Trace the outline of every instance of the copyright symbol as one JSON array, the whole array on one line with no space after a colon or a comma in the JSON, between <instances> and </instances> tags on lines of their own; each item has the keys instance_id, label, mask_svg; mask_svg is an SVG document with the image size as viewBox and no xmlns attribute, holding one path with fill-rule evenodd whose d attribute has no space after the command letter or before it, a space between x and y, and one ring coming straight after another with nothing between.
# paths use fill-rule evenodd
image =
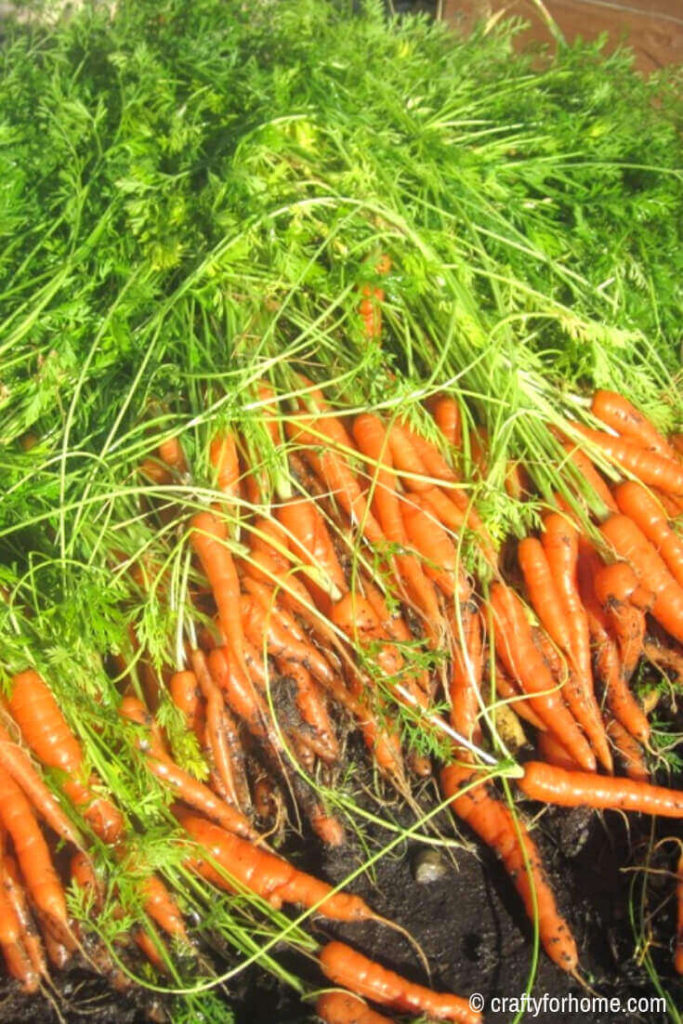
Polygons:
<instances>
[{"instance_id":1,"label":"copyright symbol","mask_svg":"<svg viewBox=\"0 0 683 1024\"><path fill-rule=\"evenodd\" d=\"M485 1001L484 996L480 993L475 992L470 995L468 1000L469 1006L471 1010L478 1013L484 1011Z\"/></svg>"}]
</instances>

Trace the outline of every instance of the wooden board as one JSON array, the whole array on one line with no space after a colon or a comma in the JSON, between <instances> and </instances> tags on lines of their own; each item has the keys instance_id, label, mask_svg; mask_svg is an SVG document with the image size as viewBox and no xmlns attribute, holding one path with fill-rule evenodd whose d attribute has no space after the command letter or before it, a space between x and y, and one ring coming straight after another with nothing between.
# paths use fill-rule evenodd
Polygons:
<instances>
[{"instance_id":1,"label":"wooden board","mask_svg":"<svg viewBox=\"0 0 683 1024\"><path fill-rule=\"evenodd\" d=\"M669 64L683 64L683 0L574 0L545 0L545 6L566 38L570 40L579 36L585 39L594 39L603 32L609 35L608 49L612 49L622 41L633 47L637 67L645 73ZM523 18L531 23L530 28L519 37L518 46L523 47L535 41L551 42L551 36L533 0L443 0L443 16L459 30L467 32L474 22L500 11Z\"/></svg>"}]
</instances>

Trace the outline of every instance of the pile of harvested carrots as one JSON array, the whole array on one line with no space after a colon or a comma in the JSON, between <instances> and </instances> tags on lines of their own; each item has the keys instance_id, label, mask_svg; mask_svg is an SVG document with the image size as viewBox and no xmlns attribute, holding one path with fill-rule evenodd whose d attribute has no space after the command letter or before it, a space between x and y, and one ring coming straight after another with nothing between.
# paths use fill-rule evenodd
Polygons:
<instances>
[{"instance_id":1,"label":"pile of harvested carrots","mask_svg":"<svg viewBox=\"0 0 683 1024\"><path fill-rule=\"evenodd\" d=\"M593 395L592 410L603 431L569 421L561 440L568 456L605 508L600 519L562 498L543 515L539 533L500 548L490 537L460 475L461 409L448 393L430 401L437 442L401 421L366 412L348 417L302 378L304 397L285 408L269 385L260 386L265 418L273 444L281 448L297 492L265 507L262 469L250 466L240 434L223 429L211 442L212 503L203 510L178 508L179 485L194 478L180 441L169 442L139 468L140 479L150 485L143 513L153 522L184 515L193 564L190 588L197 619L188 623L178 663L159 676L143 654L144 702L127 677L125 660L116 664L131 747L168 792L187 848L185 866L219 888L255 893L276 908L293 903L339 921L381 920L363 900L294 868L268 845L293 806L326 845L344 843L344 826L322 799L316 781L333 783L349 732L358 731L384 784L410 800L412 779L437 772L443 796L459 819L498 854L538 931L545 951L562 970L578 972L581 959L569 924L559 913L531 830L500 796L491 776L491 706L502 699L520 718L538 753L517 777L518 790L531 802L625 810L683 819L683 793L652 784L645 756L650 733L649 716L629 684L644 657L677 682L683 678L683 537L672 522L683 512L683 458L680 438L665 439L623 397L602 391ZM39 820L72 851L71 878L98 908L103 883L91 868L89 836L128 857L125 820L96 776L84 777L82 752L45 681L29 666L10 681L0 736L0 822L6 847L0 866L0 941L8 970L30 993L48 978L48 961L60 968L77 948L123 984L122 974L69 918L63 885ZM480 1018L464 998L434 992L398 977L340 942L330 942L318 953L321 972L339 991L320 995L315 1010L324 1021L384 1022L364 1001L441 1020L475 1022ZM192 942L186 922L160 878L140 866L140 900L157 929L127 936L161 972L171 947ZM155 713L169 694L206 758L209 779L200 781L173 758ZM133 570L141 590L152 576L163 579L163 567L142 562ZM609 486L588 455L609 461L623 480ZM466 572L460 550L466 544L477 551L480 579ZM518 465L508 479L521 501L532 485ZM439 763L408 737L428 733ZM683 898L674 964L683 969ZM368 330L377 331L374 296L367 295ZM44 781L40 765L61 781L56 796Z\"/></svg>"}]
</instances>

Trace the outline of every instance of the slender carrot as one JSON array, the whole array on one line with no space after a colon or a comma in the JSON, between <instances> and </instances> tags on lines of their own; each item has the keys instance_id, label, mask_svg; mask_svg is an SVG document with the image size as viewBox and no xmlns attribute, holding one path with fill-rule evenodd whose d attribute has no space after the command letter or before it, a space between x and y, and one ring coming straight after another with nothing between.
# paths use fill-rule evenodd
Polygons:
<instances>
[{"instance_id":1,"label":"slender carrot","mask_svg":"<svg viewBox=\"0 0 683 1024\"><path fill-rule=\"evenodd\" d=\"M543 732L538 735L536 739L536 743L539 756L544 762L570 770L576 770L581 768L577 763L569 754L559 741L551 734L547 732Z\"/></svg>"},{"instance_id":2,"label":"slender carrot","mask_svg":"<svg viewBox=\"0 0 683 1024\"><path fill-rule=\"evenodd\" d=\"M348 589L346 579L324 520L313 501L302 498L294 498L278 507L276 514L291 551L303 562L314 567L322 573L328 584L327 598L324 607L328 611L331 592L333 601L343 595ZM304 577L310 590L310 577ZM314 592L320 595L320 588L316 587Z\"/></svg>"},{"instance_id":3,"label":"slender carrot","mask_svg":"<svg viewBox=\"0 0 683 1024\"><path fill-rule=\"evenodd\" d=\"M95 795L93 788L99 782L93 774L88 785L82 783L78 777L82 774L83 756L79 743L69 728L49 688L35 671L29 670L15 676L12 681L12 694L9 701L11 712L29 746L44 765L64 771L66 778L60 783L64 793L82 812L85 819L100 838L107 843L114 843L123 832L124 822L121 814L111 801Z\"/></svg>"},{"instance_id":4,"label":"slender carrot","mask_svg":"<svg viewBox=\"0 0 683 1024\"><path fill-rule=\"evenodd\" d=\"M22 791L10 776L0 768L0 820L12 838L15 852L28 888L39 911L44 914L55 934L73 949L74 943L69 924L65 896L51 859L49 850L35 818L31 807Z\"/></svg>"},{"instance_id":5,"label":"slender carrot","mask_svg":"<svg viewBox=\"0 0 683 1024\"><path fill-rule=\"evenodd\" d=\"M23 935L24 931L16 908L7 890L7 881L4 868L0 865L0 945L10 974L21 982L22 991L28 994L36 992L39 987L39 974L31 960L23 941Z\"/></svg>"},{"instance_id":6,"label":"slender carrot","mask_svg":"<svg viewBox=\"0 0 683 1024\"><path fill-rule=\"evenodd\" d=\"M325 993L318 997L315 1006L315 1014L326 1024L392 1024L389 1019L377 1013L358 997L347 992L336 991Z\"/></svg>"},{"instance_id":7,"label":"slender carrot","mask_svg":"<svg viewBox=\"0 0 683 1024\"><path fill-rule=\"evenodd\" d=\"M645 585L655 593L655 600L652 609L652 614L669 633L680 642L683 642L683 588L677 583L656 551L645 536L630 518L619 514L607 520L601 528L602 534L620 556L629 561L640 583Z\"/></svg>"},{"instance_id":8,"label":"slender carrot","mask_svg":"<svg viewBox=\"0 0 683 1024\"><path fill-rule=\"evenodd\" d=\"M209 788L177 766L168 756L161 745L154 729L152 720L143 705L135 698L130 696L123 699L119 711L121 715L137 725L144 727L147 736L138 738L137 745L147 755L145 761L148 768L153 775L173 789L177 796L185 802L205 814L223 827L243 836L255 837L255 833L246 817L238 810L217 797Z\"/></svg>"},{"instance_id":9,"label":"slender carrot","mask_svg":"<svg viewBox=\"0 0 683 1024\"><path fill-rule=\"evenodd\" d=\"M34 767L25 751L13 741L8 731L0 724L0 764L20 786L38 813L60 838L78 847L83 844L78 832Z\"/></svg>"},{"instance_id":10,"label":"slender carrot","mask_svg":"<svg viewBox=\"0 0 683 1024\"><path fill-rule=\"evenodd\" d=\"M333 764L338 760L340 752L333 725L326 707L324 696L318 684L309 671L298 662L281 657L276 659L276 664L281 676L292 681L295 688L295 701L305 728L302 737L315 754L328 764Z\"/></svg>"},{"instance_id":11,"label":"slender carrot","mask_svg":"<svg viewBox=\"0 0 683 1024\"><path fill-rule=\"evenodd\" d=\"M477 745L481 739L481 728L478 721L480 702L480 692L484 660L483 649L482 622L476 603L471 600L459 605L459 619L454 612L450 619L452 638L452 655L451 676L449 688L450 712L450 720L453 727L458 733Z\"/></svg>"},{"instance_id":12,"label":"slender carrot","mask_svg":"<svg viewBox=\"0 0 683 1024\"><path fill-rule=\"evenodd\" d=\"M645 761L641 745L621 724L616 718L610 718L607 723L607 733L616 750L617 755L630 779L645 782L649 781L650 774ZM561 767L569 767L575 770L576 766L561 765Z\"/></svg>"},{"instance_id":13,"label":"slender carrot","mask_svg":"<svg viewBox=\"0 0 683 1024\"><path fill-rule=\"evenodd\" d=\"M601 606L595 593L595 581L599 574L602 563L594 549L584 549L579 560L579 580L582 599L586 610L595 657L596 673L604 685L608 707L614 716L628 732L642 742L647 742L650 731L649 722L630 690L622 670L618 650L610 630L606 612Z\"/></svg>"},{"instance_id":14,"label":"slender carrot","mask_svg":"<svg viewBox=\"0 0 683 1024\"><path fill-rule=\"evenodd\" d=\"M168 686L173 702L183 715L187 726L197 737L201 745L203 739L205 711L195 673L190 670L180 670L173 674L169 682Z\"/></svg>"},{"instance_id":15,"label":"slender carrot","mask_svg":"<svg viewBox=\"0 0 683 1024\"><path fill-rule=\"evenodd\" d=\"M377 916L359 896L341 892L333 892L331 886L295 868L284 859L228 832L202 818L176 807L175 813L188 834L233 881L249 889L278 909L285 903L297 903L309 908L316 905L316 912L330 919L342 921L376 920ZM233 885L199 851L194 852L188 861L188 866L219 887L232 891Z\"/></svg>"},{"instance_id":16,"label":"slender carrot","mask_svg":"<svg viewBox=\"0 0 683 1024\"><path fill-rule=\"evenodd\" d=\"M496 694L511 704L513 710L531 726L541 732L547 731L547 725L533 710L530 706L530 699L513 681L501 664L497 662L495 677L495 686Z\"/></svg>"},{"instance_id":17,"label":"slender carrot","mask_svg":"<svg viewBox=\"0 0 683 1024\"><path fill-rule=\"evenodd\" d=\"M528 916L532 921L537 920L540 938L546 953L562 970L573 971L579 962L576 945L568 925L558 912L554 896L545 876L541 856L522 819L514 816L510 809L493 795L490 786L481 783L464 792L463 788L476 781L477 773L470 767L449 764L441 771L441 787L444 795L451 799L451 805L456 813L500 858L523 902Z\"/></svg>"},{"instance_id":18,"label":"slender carrot","mask_svg":"<svg viewBox=\"0 0 683 1024\"><path fill-rule=\"evenodd\" d=\"M469 588L462 578L462 572L457 550L451 539L441 525L437 514L433 511L429 501L418 494L403 499L400 503L400 510L408 540L423 560L424 571L438 586L447 597L460 601L466 598Z\"/></svg>"},{"instance_id":19,"label":"slender carrot","mask_svg":"<svg viewBox=\"0 0 683 1024\"><path fill-rule=\"evenodd\" d=\"M496 650L507 670L519 682L526 693L530 695L530 707L558 737L571 755L588 771L595 771L595 758L577 723L557 692L557 685L541 654L534 645L530 628L522 606L514 591L503 584L496 583L492 586L490 600L496 632Z\"/></svg>"},{"instance_id":20,"label":"slender carrot","mask_svg":"<svg viewBox=\"0 0 683 1024\"><path fill-rule=\"evenodd\" d=\"M241 800L248 791L241 747L235 721L224 703L222 691L212 679L204 653L198 649L192 649L190 656L195 675L206 704L206 739L212 755L212 760L228 801L241 808Z\"/></svg>"},{"instance_id":21,"label":"slender carrot","mask_svg":"<svg viewBox=\"0 0 683 1024\"><path fill-rule=\"evenodd\" d=\"M232 557L226 545L227 531L223 521L210 512L200 512L191 519L191 543L199 558L211 586L218 611L221 627L236 658L239 667L244 670L244 653L243 632L241 626L239 581Z\"/></svg>"},{"instance_id":22,"label":"slender carrot","mask_svg":"<svg viewBox=\"0 0 683 1024\"><path fill-rule=\"evenodd\" d=\"M532 800L566 806L588 806L601 809L620 809L673 818L683 818L683 793L662 787L627 779L601 776L578 771L572 772L537 762L529 762L524 767L524 777L518 781L519 788Z\"/></svg>"},{"instance_id":23,"label":"slender carrot","mask_svg":"<svg viewBox=\"0 0 683 1024\"><path fill-rule=\"evenodd\" d=\"M675 451L662 435L657 431L648 419L620 394L605 390L597 390L593 397L591 410L596 417L615 430L641 447L652 450L667 458L675 458Z\"/></svg>"},{"instance_id":24,"label":"slender carrot","mask_svg":"<svg viewBox=\"0 0 683 1024\"><path fill-rule=\"evenodd\" d=\"M334 941L325 945L319 955L319 964L325 976L335 984L345 987L375 1002L402 1012L422 1014L435 1019L459 1022L463 1024L481 1024L481 1014L471 1008L467 1000L458 996L446 993L437 993L408 980L370 960L341 942Z\"/></svg>"},{"instance_id":25,"label":"slender carrot","mask_svg":"<svg viewBox=\"0 0 683 1024\"><path fill-rule=\"evenodd\" d=\"M387 540L402 547L406 546L406 532L396 485L389 435L378 417L370 414L363 414L356 417L353 424L353 436L360 449L372 460L371 473L372 506ZM415 556L397 553L394 557L400 579L413 602L426 616L428 629L432 630L432 625L440 620L439 606L433 587L426 579L421 564Z\"/></svg>"},{"instance_id":26,"label":"slender carrot","mask_svg":"<svg viewBox=\"0 0 683 1024\"><path fill-rule=\"evenodd\" d=\"M571 632L561 597L552 574L545 549L537 538L527 537L520 541L517 548L518 561L521 569L530 602L540 621L556 645L567 653L571 653Z\"/></svg>"},{"instance_id":27,"label":"slender carrot","mask_svg":"<svg viewBox=\"0 0 683 1024\"><path fill-rule=\"evenodd\" d=\"M615 496L621 513L631 518L657 550L669 571L679 585L683 587L683 537L670 526L669 522L660 505L647 489L632 481L627 481L615 489Z\"/></svg>"},{"instance_id":28,"label":"slender carrot","mask_svg":"<svg viewBox=\"0 0 683 1024\"><path fill-rule=\"evenodd\" d=\"M563 516L553 513L545 518L542 542L548 562L565 614L569 639L569 647L565 652L571 657L575 671L569 675L565 689L566 700L574 716L584 730L598 758L607 771L613 771L613 762L599 707L595 697L591 663L590 636L586 613L578 590L578 535L576 530Z\"/></svg>"},{"instance_id":29,"label":"slender carrot","mask_svg":"<svg viewBox=\"0 0 683 1024\"><path fill-rule=\"evenodd\" d=\"M453 397L447 394L441 394L434 397L428 404L431 413L436 423L448 444L455 448L460 448L462 441L462 424L459 404Z\"/></svg>"},{"instance_id":30,"label":"slender carrot","mask_svg":"<svg viewBox=\"0 0 683 1024\"><path fill-rule=\"evenodd\" d=\"M140 884L140 891L144 901L144 910L167 935L189 943L189 937L181 914L174 900L166 887L159 877L155 875L150 875Z\"/></svg>"},{"instance_id":31,"label":"slender carrot","mask_svg":"<svg viewBox=\"0 0 683 1024\"><path fill-rule=\"evenodd\" d=\"M583 451L571 442L563 441L562 446L567 453L569 458L581 475L584 481L589 484L609 511L616 512L617 508L614 498L603 478L599 473L590 459Z\"/></svg>"},{"instance_id":32,"label":"slender carrot","mask_svg":"<svg viewBox=\"0 0 683 1024\"><path fill-rule=\"evenodd\" d=\"M42 942L30 909L17 862L11 855L7 854L2 859L2 876L0 886L13 908L19 924L21 933L21 941L34 971L39 977L47 977L48 971Z\"/></svg>"},{"instance_id":33,"label":"slender carrot","mask_svg":"<svg viewBox=\"0 0 683 1024\"><path fill-rule=\"evenodd\" d=\"M221 430L212 439L209 451L209 459L215 479L215 486L229 499L233 500L239 497L240 491L240 470L238 453L233 433L229 430Z\"/></svg>"},{"instance_id":34,"label":"slender carrot","mask_svg":"<svg viewBox=\"0 0 683 1024\"><path fill-rule=\"evenodd\" d=\"M573 428L584 437L599 447L614 461L621 467L634 475L645 485L659 487L662 491L683 497L683 468L680 461L665 457L629 441L596 431L577 423L572 423Z\"/></svg>"}]
</instances>

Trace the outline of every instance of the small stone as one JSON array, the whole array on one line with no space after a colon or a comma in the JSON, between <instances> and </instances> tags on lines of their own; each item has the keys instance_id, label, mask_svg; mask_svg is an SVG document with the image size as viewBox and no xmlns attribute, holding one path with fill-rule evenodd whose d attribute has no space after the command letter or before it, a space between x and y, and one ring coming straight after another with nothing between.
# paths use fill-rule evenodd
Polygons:
<instances>
[{"instance_id":1,"label":"small stone","mask_svg":"<svg viewBox=\"0 0 683 1024\"><path fill-rule=\"evenodd\" d=\"M416 882L420 884L426 884L441 880L447 873L449 869L443 858L441 853L435 849L422 849L415 856L413 860L413 874Z\"/></svg>"}]
</instances>

